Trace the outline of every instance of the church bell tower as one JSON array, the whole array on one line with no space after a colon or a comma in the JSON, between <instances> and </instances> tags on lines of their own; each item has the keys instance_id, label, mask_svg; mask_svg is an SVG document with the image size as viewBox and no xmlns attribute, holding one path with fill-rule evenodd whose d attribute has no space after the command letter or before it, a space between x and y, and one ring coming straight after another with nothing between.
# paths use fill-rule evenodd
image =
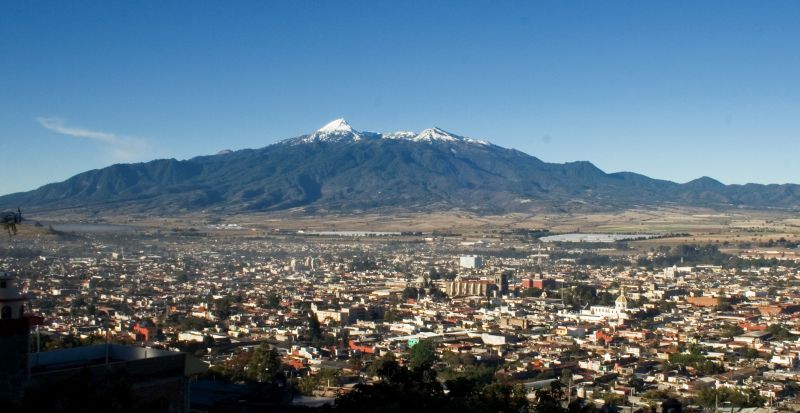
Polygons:
<instances>
[{"instance_id":1,"label":"church bell tower","mask_svg":"<svg viewBox=\"0 0 800 413\"><path fill-rule=\"evenodd\" d=\"M0 400L14 400L22 397L28 377L28 362L30 346L30 319L24 315L26 297L20 292L16 278L12 273L0 272Z\"/></svg>"}]
</instances>

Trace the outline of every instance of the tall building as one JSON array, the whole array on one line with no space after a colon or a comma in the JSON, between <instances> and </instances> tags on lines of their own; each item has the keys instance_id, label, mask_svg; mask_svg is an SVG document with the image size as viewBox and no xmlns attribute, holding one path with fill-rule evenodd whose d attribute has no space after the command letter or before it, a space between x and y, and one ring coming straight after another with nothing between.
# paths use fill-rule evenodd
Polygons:
<instances>
[{"instance_id":1,"label":"tall building","mask_svg":"<svg viewBox=\"0 0 800 413\"><path fill-rule=\"evenodd\" d=\"M483 267L483 261L481 257L476 255L465 255L460 257L460 265L462 268L479 269Z\"/></svg>"},{"instance_id":2,"label":"tall building","mask_svg":"<svg viewBox=\"0 0 800 413\"><path fill-rule=\"evenodd\" d=\"M499 292L502 294L508 294L509 290L509 274L504 272L498 276L497 277L496 281L499 287Z\"/></svg>"},{"instance_id":3,"label":"tall building","mask_svg":"<svg viewBox=\"0 0 800 413\"><path fill-rule=\"evenodd\" d=\"M20 398L23 394L28 380L28 365L30 344L29 340L30 334L30 319L24 315L25 297L18 288L15 277L11 273L0 272L0 353L3 357L0 361L0 400L12 400Z\"/></svg>"}]
</instances>

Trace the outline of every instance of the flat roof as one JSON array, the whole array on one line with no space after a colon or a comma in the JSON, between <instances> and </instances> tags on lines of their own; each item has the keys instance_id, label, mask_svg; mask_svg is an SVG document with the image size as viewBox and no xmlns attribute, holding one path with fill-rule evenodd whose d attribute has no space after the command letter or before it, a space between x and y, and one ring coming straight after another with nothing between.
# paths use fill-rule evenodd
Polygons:
<instances>
[{"instance_id":1,"label":"flat roof","mask_svg":"<svg viewBox=\"0 0 800 413\"><path fill-rule=\"evenodd\" d=\"M32 374L91 366L135 361L158 358L186 357L184 353L142 347L118 345L112 344L101 344L89 346L35 353L31 353L29 359Z\"/></svg>"}]
</instances>

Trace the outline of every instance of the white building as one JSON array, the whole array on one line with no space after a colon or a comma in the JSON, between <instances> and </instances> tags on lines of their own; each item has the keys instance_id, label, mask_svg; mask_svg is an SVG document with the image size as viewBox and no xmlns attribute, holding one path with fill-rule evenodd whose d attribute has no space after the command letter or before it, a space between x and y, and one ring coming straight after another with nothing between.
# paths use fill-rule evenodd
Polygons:
<instances>
[{"instance_id":1,"label":"white building","mask_svg":"<svg viewBox=\"0 0 800 413\"><path fill-rule=\"evenodd\" d=\"M628 308L628 302L623 291L615 301L614 306L592 306L587 309L582 310L578 313L562 313L565 317L575 319L580 321L596 323L607 322L611 323L622 324L641 310L637 308Z\"/></svg>"},{"instance_id":2,"label":"white building","mask_svg":"<svg viewBox=\"0 0 800 413\"><path fill-rule=\"evenodd\" d=\"M483 267L483 261L481 257L476 255L466 255L460 257L460 265L462 268L479 269Z\"/></svg>"}]
</instances>

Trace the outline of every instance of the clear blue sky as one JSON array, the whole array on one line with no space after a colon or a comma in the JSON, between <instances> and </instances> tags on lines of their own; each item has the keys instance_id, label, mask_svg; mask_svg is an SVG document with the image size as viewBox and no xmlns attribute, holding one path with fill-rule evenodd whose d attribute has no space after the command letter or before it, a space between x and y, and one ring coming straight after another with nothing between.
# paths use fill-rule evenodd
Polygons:
<instances>
[{"instance_id":1,"label":"clear blue sky","mask_svg":"<svg viewBox=\"0 0 800 413\"><path fill-rule=\"evenodd\" d=\"M0 148L4 173L0 194L26 190L115 163L169 157L184 159L225 149L262 147L281 139L311 132L334 118L344 117L359 131L421 130L433 126L518 149L552 163L588 159L607 172L633 171L681 183L707 174L726 183L783 183L800 181L800 1L712 1L376 1L354 2L318 1L166 1L20 1L0 1Z\"/></svg>"}]
</instances>

